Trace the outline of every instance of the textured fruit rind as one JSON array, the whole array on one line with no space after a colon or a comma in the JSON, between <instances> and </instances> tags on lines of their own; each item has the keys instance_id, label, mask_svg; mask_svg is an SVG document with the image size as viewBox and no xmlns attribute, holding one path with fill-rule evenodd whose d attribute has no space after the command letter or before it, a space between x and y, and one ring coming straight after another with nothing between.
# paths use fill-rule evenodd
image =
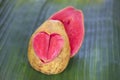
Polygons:
<instances>
[{"instance_id":1,"label":"textured fruit rind","mask_svg":"<svg viewBox=\"0 0 120 80\"><path fill-rule=\"evenodd\" d=\"M67 67L70 57L70 52L69 41L63 25L60 21L56 20L48 20L46 21L35 31L30 39L29 43L28 52L28 59L32 67L36 70L49 75L52 74L57 74L61 72ZM33 39L35 35L36 34L40 32L44 32L43 31L48 33L49 34L53 33L57 33L61 35L63 37L64 41L64 45L59 55L52 61L48 63L44 63L37 57L33 48L33 43L32 45Z\"/></svg>"}]
</instances>

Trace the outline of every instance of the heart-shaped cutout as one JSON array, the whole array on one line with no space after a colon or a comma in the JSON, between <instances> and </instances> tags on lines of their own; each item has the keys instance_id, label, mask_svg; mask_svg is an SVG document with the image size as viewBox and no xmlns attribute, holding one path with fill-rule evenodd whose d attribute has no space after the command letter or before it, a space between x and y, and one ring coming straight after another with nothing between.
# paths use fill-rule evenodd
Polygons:
<instances>
[{"instance_id":1,"label":"heart-shaped cutout","mask_svg":"<svg viewBox=\"0 0 120 80\"><path fill-rule=\"evenodd\" d=\"M42 62L49 62L53 60L53 59L57 57L62 49L64 42L64 41L61 35L60 35L56 33L49 34L45 32L41 32L37 33L33 39L33 47L36 54Z\"/></svg>"}]
</instances>

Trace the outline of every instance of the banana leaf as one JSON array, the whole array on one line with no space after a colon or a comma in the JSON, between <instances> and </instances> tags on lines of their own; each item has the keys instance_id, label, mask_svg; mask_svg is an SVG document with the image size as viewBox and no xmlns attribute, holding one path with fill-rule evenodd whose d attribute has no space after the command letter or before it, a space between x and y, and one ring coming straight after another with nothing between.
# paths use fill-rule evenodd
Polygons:
<instances>
[{"instance_id":1,"label":"banana leaf","mask_svg":"<svg viewBox=\"0 0 120 80\"><path fill-rule=\"evenodd\" d=\"M0 80L120 80L120 0L0 0ZM82 10L84 14L85 28L85 36L84 41L81 48L76 56L71 59L65 71L59 74L55 75L46 75L36 71L31 67L28 61L27 55L28 43L30 38L32 34L38 26L42 24L44 21L48 19L50 15L51 15L57 11L69 5L70 5Z\"/></svg>"}]
</instances>

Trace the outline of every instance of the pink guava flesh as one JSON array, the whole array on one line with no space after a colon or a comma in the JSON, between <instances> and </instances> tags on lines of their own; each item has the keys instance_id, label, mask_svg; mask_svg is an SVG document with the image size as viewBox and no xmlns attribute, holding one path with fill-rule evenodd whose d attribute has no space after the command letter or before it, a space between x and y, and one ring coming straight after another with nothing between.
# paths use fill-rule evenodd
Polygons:
<instances>
[{"instance_id":1,"label":"pink guava flesh","mask_svg":"<svg viewBox=\"0 0 120 80\"><path fill-rule=\"evenodd\" d=\"M68 8L64 8L64 9L59 11L51 16L49 19L57 20L61 21L64 25L66 31L69 38L71 50L71 57L73 57L78 51L81 46L82 42L83 42L84 34L84 24L83 15L82 11L76 9L72 7L66 7Z\"/></svg>"},{"instance_id":2,"label":"pink guava flesh","mask_svg":"<svg viewBox=\"0 0 120 80\"><path fill-rule=\"evenodd\" d=\"M50 62L51 61L58 56L61 51L62 47L63 47L64 41L61 35L60 35L56 33L49 34L45 32L41 32L37 33L33 39L33 47L36 54L39 58L41 61L46 62Z\"/></svg>"}]
</instances>

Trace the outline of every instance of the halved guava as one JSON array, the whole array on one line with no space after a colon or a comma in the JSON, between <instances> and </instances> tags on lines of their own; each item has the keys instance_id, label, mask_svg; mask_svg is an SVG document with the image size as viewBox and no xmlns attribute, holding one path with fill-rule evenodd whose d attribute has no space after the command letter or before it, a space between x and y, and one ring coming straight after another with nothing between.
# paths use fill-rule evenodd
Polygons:
<instances>
[{"instance_id":1,"label":"halved guava","mask_svg":"<svg viewBox=\"0 0 120 80\"><path fill-rule=\"evenodd\" d=\"M52 15L49 19L56 20L57 20L61 21L64 25L66 31L69 38L71 51L71 57L72 57L77 53L83 42L84 34L84 21L83 14L81 10L78 10L73 7L69 6L70 7L67 7L59 11Z\"/></svg>"}]
</instances>

